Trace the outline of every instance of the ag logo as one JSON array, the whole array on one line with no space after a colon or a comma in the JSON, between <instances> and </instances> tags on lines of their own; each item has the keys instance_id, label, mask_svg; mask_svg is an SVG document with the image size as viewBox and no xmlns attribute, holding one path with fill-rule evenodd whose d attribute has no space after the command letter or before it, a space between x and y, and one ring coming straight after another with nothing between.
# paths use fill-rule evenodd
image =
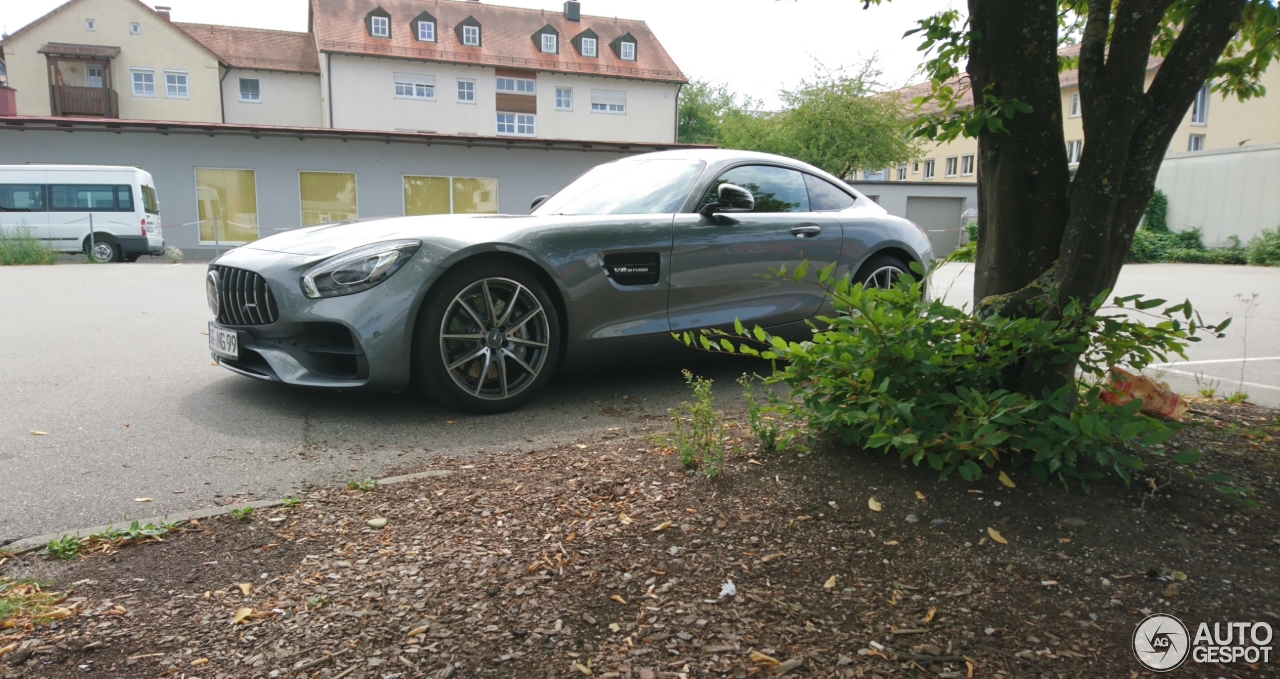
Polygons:
<instances>
[{"instance_id":1,"label":"ag logo","mask_svg":"<svg viewBox=\"0 0 1280 679\"><path fill-rule=\"evenodd\" d=\"M1190 654L1190 639L1187 628L1175 617L1163 614L1154 614L1145 618L1137 625L1132 638L1132 647L1138 661L1144 668L1157 672L1167 672L1180 666Z\"/></svg>"}]
</instances>

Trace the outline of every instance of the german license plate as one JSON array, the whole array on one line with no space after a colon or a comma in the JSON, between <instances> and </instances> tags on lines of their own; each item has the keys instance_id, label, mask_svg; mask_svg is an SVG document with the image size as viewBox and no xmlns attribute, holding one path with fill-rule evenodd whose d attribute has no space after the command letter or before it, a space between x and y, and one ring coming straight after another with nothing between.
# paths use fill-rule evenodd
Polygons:
<instances>
[{"instance_id":1,"label":"german license plate","mask_svg":"<svg viewBox=\"0 0 1280 679\"><path fill-rule=\"evenodd\" d=\"M234 331L223 328L210 321L208 328L208 341L210 350L218 356L235 360L238 359L238 334Z\"/></svg>"}]
</instances>

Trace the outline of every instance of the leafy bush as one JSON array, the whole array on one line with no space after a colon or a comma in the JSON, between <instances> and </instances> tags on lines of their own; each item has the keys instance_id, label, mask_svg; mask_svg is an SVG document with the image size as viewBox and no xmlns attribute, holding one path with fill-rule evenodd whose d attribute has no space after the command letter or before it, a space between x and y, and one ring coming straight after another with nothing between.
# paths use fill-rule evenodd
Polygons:
<instances>
[{"instance_id":1,"label":"leafy bush","mask_svg":"<svg viewBox=\"0 0 1280 679\"><path fill-rule=\"evenodd\" d=\"M1144 212L1142 220L1142 227L1152 232L1161 233L1169 233L1167 223L1168 201L1167 195L1157 189L1153 194Z\"/></svg>"},{"instance_id":2,"label":"leafy bush","mask_svg":"<svg viewBox=\"0 0 1280 679\"><path fill-rule=\"evenodd\" d=\"M29 228L20 227L12 230L0 229L0 265L45 265L52 264L56 261L58 254L37 238Z\"/></svg>"},{"instance_id":3,"label":"leafy bush","mask_svg":"<svg viewBox=\"0 0 1280 679\"><path fill-rule=\"evenodd\" d=\"M183 251L175 246L168 245L170 246L165 246L163 252L172 263L176 264L181 262L184 256Z\"/></svg>"},{"instance_id":4,"label":"leafy bush","mask_svg":"<svg viewBox=\"0 0 1280 679\"><path fill-rule=\"evenodd\" d=\"M1247 263L1251 265L1264 266L1280 266L1280 227L1273 230L1263 230L1251 239L1244 250Z\"/></svg>"},{"instance_id":5,"label":"leafy bush","mask_svg":"<svg viewBox=\"0 0 1280 679\"><path fill-rule=\"evenodd\" d=\"M974 262L976 258L977 236L977 221L971 221L965 224L965 228L968 238L966 243L962 244L948 256L948 260L952 261L969 262Z\"/></svg>"},{"instance_id":6,"label":"leafy bush","mask_svg":"<svg viewBox=\"0 0 1280 679\"><path fill-rule=\"evenodd\" d=\"M1203 244L1201 231L1197 228L1179 232L1155 231L1142 227L1135 232L1128 256L1127 261L1135 263L1166 263L1170 262L1222 264L1246 264L1246 250L1239 247L1238 242L1231 247L1208 249Z\"/></svg>"},{"instance_id":7,"label":"leafy bush","mask_svg":"<svg viewBox=\"0 0 1280 679\"><path fill-rule=\"evenodd\" d=\"M1102 383L1110 366L1123 364L1138 370L1182 351L1204 326L1187 302L1164 307L1156 324L1147 325L1120 314L1101 314L1105 293L1086 305L1049 298L1056 312L1028 318L980 317L921 296L922 284L906 276L890 289L867 289L846 279L835 282L831 298L839 316L819 319L811 341L791 344L758 328L749 331L737 322L735 334L746 339L735 344L729 333L714 331L676 335L687 344L786 361L765 383L789 385L793 398L779 403L791 416L807 420L810 429L864 449L895 454L914 463L927 463L945 477L955 473L972 480L1002 460L1028 469L1040 479L1088 482L1110 469L1126 481L1144 465L1127 447L1151 448L1173 436L1179 426L1142 415L1138 399L1120 407L1102 402ZM1074 356L1081 377L1055 392L1031 396L1009 390L1005 382L1027 362L1036 368ZM1164 300L1143 300L1137 295L1113 300L1117 308L1141 313L1165 304ZM1187 452L1178 461L1191 461L1197 455ZM820 278L830 283L830 268ZM1219 335L1225 323L1211 329Z\"/></svg>"}]
</instances>

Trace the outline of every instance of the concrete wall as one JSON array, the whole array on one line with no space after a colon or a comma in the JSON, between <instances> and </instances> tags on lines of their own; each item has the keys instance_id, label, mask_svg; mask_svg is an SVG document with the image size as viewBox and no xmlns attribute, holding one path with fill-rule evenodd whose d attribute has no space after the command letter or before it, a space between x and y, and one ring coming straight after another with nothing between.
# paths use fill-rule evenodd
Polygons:
<instances>
[{"instance_id":1,"label":"concrete wall","mask_svg":"<svg viewBox=\"0 0 1280 679\"><path fill-rule=\"evenodd\" d=\"M329 70L322 85L324 98L332 92L332 128L429 131L445 134L473 134L490 136L496 134L496 71L492 67L334 54L322 55L321 68ZM602 77L538 73L536 134L538 138L673 143L675 135L676 97L677 85ZM435 100L397 98L393 93L396 72L435 77ZM628 107L625 115L590 112L590 89L626 90ZM573 111L555 111L555 87L573 88ZM458 79L474 80L476 93L474 104L457 101Z\"/></svg>"},{"instance_id":2,"label":"concrete wall","mask_svg":"<svg viewBox=\"0 0 1280 679\"><path fill-rule=\"evenodd\" d=\"M269 230L301 227L299 171L355 172L357 176L357 197L359 217L403 215L403 175L496 177L500 213L526 213L533 198L554 192L592 166L622 157L624 153L431 144L416 142L284 137L190 134L131 131L120 134L90 131L19 131L0 128L0 164L55 163L139 166L151 173L156 182L166 242L196 255L211 254L214 248L198 245L196 228L197 212L196 167L254 169L261 236L269 235Z\"/></svg>"},{"instance_id":3,"label":"concrete wall","mask_svg":"<svg viewBox=\"0 0 1280 679\"><path fill-rule=\"evenodd\" d=\"M977 215L978 201L976 184L937 182L864 181L849 183L855 189L874 200L891 214L908 219L919 219L919 214L927 214L927 210L921 211L921 204L930 201L917 201L915 214L909 214L908 207L911 198L953 198L963 201L960 213ZM927 231L936 257L944 257L966 240L961 225L970 218L962 216L957 224L955 219L941 220L946 223L918 224Z\"/></svg>"},{"instance_id":4,"label":"concrete wall","mask_svg":"<svg viewBox=\"0 0 1280 679\"><path fill-rule=\"evenodd\" d=\"M1280 228L1280 143L1262 146L1250 146L1170 155L1163 162L1156 181L1156 188L1164 192L1169 199L1168 224L1176 232L1198 227L1202 229L1204 245L1211 247L1230 246L1229 236L1236 236L1245 244L1261 230Z\"/></svg>"},{"instance_id":5,"label":"concrete wall","mask_svg":"<svg viewBox=\"0 0 1280 679\"><path fill-rule=\"evenodd\" d=\"M233 68L228 70L223 80L222 91L225 122L277 126L322 127L320 86L320 78L317 74L294 73ZM261 97L258 102L247 102L240 99L239 80L243 78L259 79Z\"/></svg>"},{"instance_id":6,"label":"concrete wall","mask_svg":"<svg viewBox=\"0 0 1280 679\"><path fill-rule=\"evenodd\" d=\"M19 115L51 115L48 72L45 55L36 52L44 43L53 42L120 47L122 52L112 62L112 83L118 95L120 117L132 119L214 122L222 122L218 61L215 57L179 30L140 4L131 0L80 0L6 41L4 48L11 86L16 89ZM155 97L135 97L132 93L130 67L154 68L156 88ZM170 99L165 96L164 69L181 69L188 73L189 99ZM135 21L141 25L140 35L131 34L129 25ZM95 31L86 31L85 19L94 19Z\"/></svg>"}]
</instances>

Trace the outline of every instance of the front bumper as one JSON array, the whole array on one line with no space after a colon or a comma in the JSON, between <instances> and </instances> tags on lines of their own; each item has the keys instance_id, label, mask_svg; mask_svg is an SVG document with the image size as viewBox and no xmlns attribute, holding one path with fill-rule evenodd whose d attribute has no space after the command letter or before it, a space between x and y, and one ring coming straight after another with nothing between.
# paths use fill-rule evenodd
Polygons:
<instances>
[{"instance_id":1,"label":"front bumper","mask_svg":"<svg viewBox=\"0 0 1280 679\"><path fill-rule=\"evenodd\" d=\"M439 274L440 269L415 257L381 285L354 295L313 300L302 295L300 275L323 258L238 248L220 257L211 265L253 272L263 277L275 300L276 319L260 325L235 324L225 316L217 320L222 327L236 331L239 337L239 357L235 360L214 356L216 363L242 375L295 385L347 389L398 390L409 386L413 324L427 288Z\"/></svg>"}]
</instances>

